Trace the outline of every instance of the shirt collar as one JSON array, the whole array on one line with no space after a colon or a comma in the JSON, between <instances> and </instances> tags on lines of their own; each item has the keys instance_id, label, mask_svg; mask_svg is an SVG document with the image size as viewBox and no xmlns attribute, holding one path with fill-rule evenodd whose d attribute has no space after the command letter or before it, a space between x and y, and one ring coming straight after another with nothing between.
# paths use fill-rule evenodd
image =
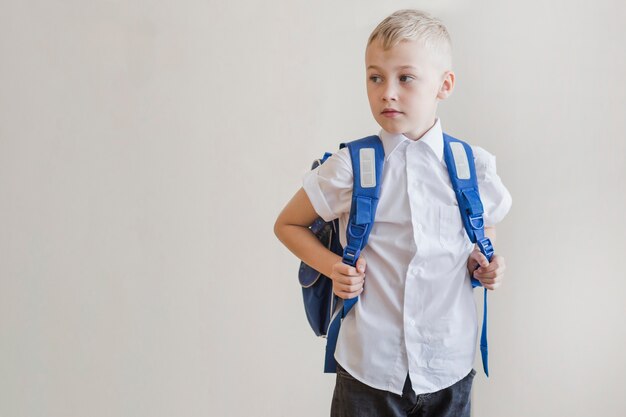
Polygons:
<instances>
[{"instance_id":1,"label":"shirt collar","mask_svg":"<svg viewBox=\"0 0 626 417\"><path fill-rule=\"evenodd\" d=\"M440 119L437 117L435 124L418 140L428 145L434 153L438 160L441 161L443 156L443 136ZM378 135L381 139L385 153L385 160L388 160L392 153L397 149L399 145L405 141L416 142L408 138L402 134L398 134L390 133L382 129Z\"/></svg>"}]
</instances>

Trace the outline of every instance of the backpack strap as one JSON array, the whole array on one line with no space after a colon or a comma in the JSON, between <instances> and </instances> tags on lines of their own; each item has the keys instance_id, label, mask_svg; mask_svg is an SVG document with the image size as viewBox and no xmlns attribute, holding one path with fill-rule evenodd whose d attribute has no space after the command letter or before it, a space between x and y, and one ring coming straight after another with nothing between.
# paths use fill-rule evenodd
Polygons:
<instances>
[{"instance_id":1,"label":"backpack strap","mask_svg":"<svg viewBox=\"0 0 626 417\"><path fill-rule=\"evenodd\" d=\"M473 153L470 145L443 133L444 145L444 156L452 186L455 192L463 224L470 241L476 244L484 256L490 261L494 253L493 247L489 238L485 236L484 231L483 207L480 197L475 168ZM483 321L480 347L484 372L489 377L488 364L487 319L487 290L485 287L484 292ZM471 276L472 287L482 286L480 281Z\"/></svg>"},{"instance_id":2,"label":"backpack strap","mask_svg":"<svg viewBox=\"0 0 626 417\"><path fill-rule=\"evenodd\" d=\"M350 214L346 234L347 241L343 253L342 262L351 266L355 266L362 250L366 245L374 222L375 214L379 198L384 160L384 149L379 136L370 136L348 143L339 147L347 146L351 157L354 181ZM332 319L327 334L327 341L324 373L336 373L336 363L334 355L341 322L358 300L358 296L354 298L343 300L343 306Z\"/></svg>"}]
</instances>

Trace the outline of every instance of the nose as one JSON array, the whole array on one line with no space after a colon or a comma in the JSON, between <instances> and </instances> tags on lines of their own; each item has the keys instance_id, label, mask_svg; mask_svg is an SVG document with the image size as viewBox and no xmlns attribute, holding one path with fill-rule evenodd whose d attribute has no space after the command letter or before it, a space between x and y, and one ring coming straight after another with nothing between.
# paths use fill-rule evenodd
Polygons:
<instances>
[{"instance_id":1,"label":"nose","mask_svg":"<svg viewBox=\"0 0 626 417\"><path fill-rule=\"evenodd\" d=\"M382 97L383 101L387 102L392 101L397 101L397 89L393 82L390 82L386 84L384 88Z\"/></svg>"}]
</instances>

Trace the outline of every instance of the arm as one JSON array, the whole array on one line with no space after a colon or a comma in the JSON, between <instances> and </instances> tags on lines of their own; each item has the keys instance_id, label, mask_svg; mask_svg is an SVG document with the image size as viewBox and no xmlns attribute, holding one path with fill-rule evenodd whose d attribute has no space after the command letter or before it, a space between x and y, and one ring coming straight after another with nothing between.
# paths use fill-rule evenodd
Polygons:
<instances>
[{"instance_id":1,"label":"arm","mask_svg":"<svg viewBox=\"0 0 626 417\"><path fill-rule=\"evenodd\" d=\"M304 189L300 189L287 204L279 215L274 226L274 231L279 240L296 256L308 265L325 275L330 277L332 271L332 267L336 262L341 262L341 258L326 248L308 228L318 216L313 207Z\"/></svg>"},{"instance_id":2,"label":"arm","mask_svg":"<svg viewBox=\"0 0 626 417\"><path fill-rule=\"evenodd\" d=\"M357 269L343 263L342 258L326 248L307 227L318 217L305 191L301 188L287 204L278 217L274 226L274 231L279 240L293 253L301 260L333 281L333 290L336 295L344 299L356 297L363 291L364 275L366 264L364 257L357 260Z\"/></svg>"},{"instance_id":3,"label":"arm","mask_svg":"<svg viewBox=\"0 0 626 417\"><path fill-rule=\"evenodd\" d=\"M495 157L481 147L472 147L474 152L476 171L480 189L480 193L484 208L484 220L486 224L495 225L503 219L511 207L512 200L510 194L497 174ZM493 290L500 286L506 266L502 256L494 254L490 263L477 248L470 255L467 264L470 275L479 280L486 289ZM496 239L496 227L485 227L485 234L494 244Z\"/></svg>"}]
</instances>

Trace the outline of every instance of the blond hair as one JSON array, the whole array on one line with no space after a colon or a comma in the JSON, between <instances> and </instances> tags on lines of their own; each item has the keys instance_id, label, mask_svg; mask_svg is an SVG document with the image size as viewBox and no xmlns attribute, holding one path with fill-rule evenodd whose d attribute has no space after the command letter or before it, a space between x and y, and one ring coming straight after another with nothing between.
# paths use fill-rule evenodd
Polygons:
<instances>
[{"instance_id":1,"label":"blond hair","mask_svg":"<svg viewBox=\"0 0 626 417\"><path fill-rule=\"evenodd\" d=\"M395 46L402 41L420 41L425 46L442 57L446 65L451 66L451 53L452 45L449 33L442 21L422 11L411 9L403 9L395 12L380 22L371 34L368 40L367 47L376 40L380 40L384 49L387 50Z\"/></svg>"}]
</instances>

